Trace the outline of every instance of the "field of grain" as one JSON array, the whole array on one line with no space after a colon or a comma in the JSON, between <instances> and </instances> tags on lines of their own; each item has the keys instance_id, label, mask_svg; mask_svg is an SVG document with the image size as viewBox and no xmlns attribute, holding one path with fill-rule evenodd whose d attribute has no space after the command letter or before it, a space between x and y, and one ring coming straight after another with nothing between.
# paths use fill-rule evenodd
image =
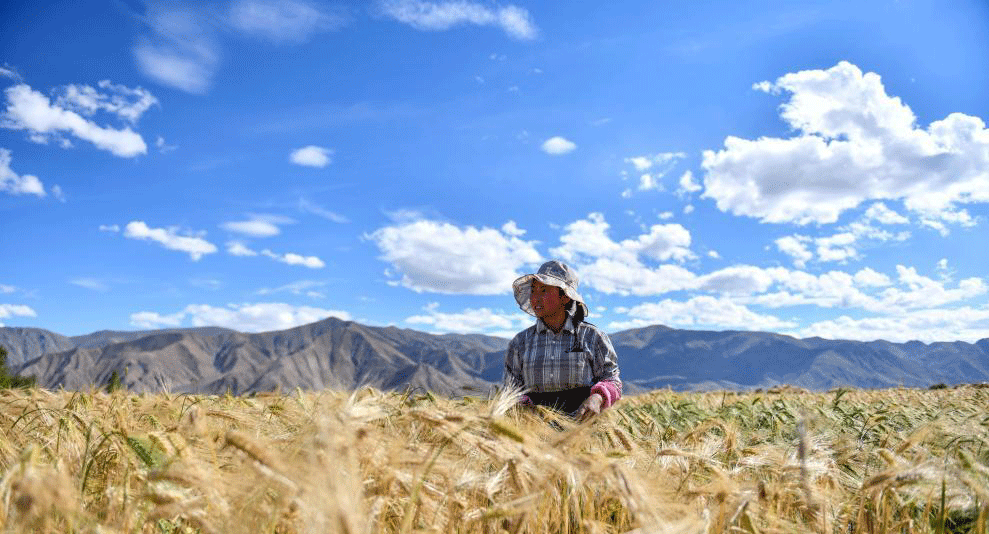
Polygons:
<instances>
[{"instance_id":1,"label":"field of grain","mask_svg":"<svg viewBox=\"0 0 989 534\"><path fill-rule=\"evenodd\" d=\"M593 422L584 425L512 406L513 397L446 399L419 392L294 393L251 397L50 392L42 390L0 391L0 522L3 532L149 533L401 533L416 532L637 533L898 533L987 532L989 501L989 389L971 386L933 390L836 391L821 393L788 390L741 394L660 392L627 398Z\"/></svg>"}]
</instances>

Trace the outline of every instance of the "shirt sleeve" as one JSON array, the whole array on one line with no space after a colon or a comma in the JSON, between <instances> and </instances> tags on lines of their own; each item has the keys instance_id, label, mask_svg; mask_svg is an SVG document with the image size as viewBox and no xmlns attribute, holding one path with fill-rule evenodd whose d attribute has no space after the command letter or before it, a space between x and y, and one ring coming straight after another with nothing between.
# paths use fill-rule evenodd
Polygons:
<instances>
[{"instance_id":1,"label":"shirt sleeve","mask_svg":"<svg viewBox=\"0 0 989 534\"><path fill-rule=\"evenodd\" d=\"M504 377L504 385L506 388L519 389L523 389L525 386L522 373L522 366L520 345L517 341L517 337L510 342L506 351Z\"/></svg>"},{"instance_id":2,"label":"shirt sleeve","mask_svg":"<svg viewBox=\"0 0 989 534\"><path fill-rule=\"evenodd\" d=\"M622 383L620 379L620 371L617 360L617 354L607 334L603 332L598 332L594 351L592 368L594 385L591 391L595 393L601 393L607 404L603 407L608 407L622 397Z\"/></svg>"}]
</instances>

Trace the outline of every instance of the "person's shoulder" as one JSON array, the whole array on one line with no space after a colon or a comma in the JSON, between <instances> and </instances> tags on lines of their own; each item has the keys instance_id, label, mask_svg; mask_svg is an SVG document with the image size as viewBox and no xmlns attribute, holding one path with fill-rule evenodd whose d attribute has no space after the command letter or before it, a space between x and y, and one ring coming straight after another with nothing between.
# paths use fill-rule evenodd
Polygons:
<instances>
[{"instance_id":1,"label":"person's shoulder","mask_svg":"<svg viewBox=\"0 0 989 534\"><path fill-rule=\"evenodd\" d=\"M519 332L514 336L510 342L510 345L516 345L524 342L526 338L530 336L537 328L535 324Z\"/></svg>"},{"instance_id":2,"label":"person's shoulder","mask_svg":"<svg viewBox=\"0 0 989 534\"><path fill-rule=\"evenodd\" d=\"M578 329L585 329L597 335L602 336L608 336L605 332L595 324L583 321L578 325Z\"/></svg>"}]
</instances>

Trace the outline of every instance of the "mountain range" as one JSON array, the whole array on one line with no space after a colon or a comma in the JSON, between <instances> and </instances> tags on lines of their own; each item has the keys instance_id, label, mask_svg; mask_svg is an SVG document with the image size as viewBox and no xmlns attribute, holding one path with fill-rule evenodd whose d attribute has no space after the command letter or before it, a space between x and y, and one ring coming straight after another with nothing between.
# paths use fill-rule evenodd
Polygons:
<instances>
[{"instance_id":1,"label":"mountain range","mask_svg":"<svg viewBox=\"0 0 989 534\"><path fill-rule=\"evenodd\" d=\"M352 389L365 386L391 390L418 388L447 395L484 395L501 382L507 339L476 334L433 334L394 327L376 327L332 318L282 331L250 333L215 327L141 331L102 331L70 338L44 329L0 327L0 343L8 352L8 366L20 375L34 375L41 387L85 391L106 385L115 371L125 387L136 392L245 393L288 390ZM657 325L609 334L617 352L626 395L666 387L676 390L747 390L785 385L815 390L837 388L925 387L989 381L989 338L973 343L955 342L937 343L801 339L765 332L679 330Z\"/></svg>"}]
</instances>

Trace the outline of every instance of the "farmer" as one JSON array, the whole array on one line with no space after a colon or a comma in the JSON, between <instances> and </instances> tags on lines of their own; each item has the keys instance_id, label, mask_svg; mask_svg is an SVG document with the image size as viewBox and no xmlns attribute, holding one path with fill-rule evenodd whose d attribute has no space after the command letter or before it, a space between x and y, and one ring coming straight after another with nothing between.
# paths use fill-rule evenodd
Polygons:
<instances>
[{"instance_id":1,"label":"farmer","mask_svg":"<svg viewBox=\"0 0 989 534\"><path fill-rule=\"evenodd\" d=\"M580 421L586 420L612 405L621 397L622 390L616 353L608 336L594 325L583 321L588 309L577 291L578 277L570 267L559 261L553 260L542 264L537 273L519 277L513 284L515 298L521 309L537 318L536 324L515 335L507 348L505 366L505 385L526 391L522 398L522 404L547 406L563 412Z\"/></svg>"}]
</instances>

